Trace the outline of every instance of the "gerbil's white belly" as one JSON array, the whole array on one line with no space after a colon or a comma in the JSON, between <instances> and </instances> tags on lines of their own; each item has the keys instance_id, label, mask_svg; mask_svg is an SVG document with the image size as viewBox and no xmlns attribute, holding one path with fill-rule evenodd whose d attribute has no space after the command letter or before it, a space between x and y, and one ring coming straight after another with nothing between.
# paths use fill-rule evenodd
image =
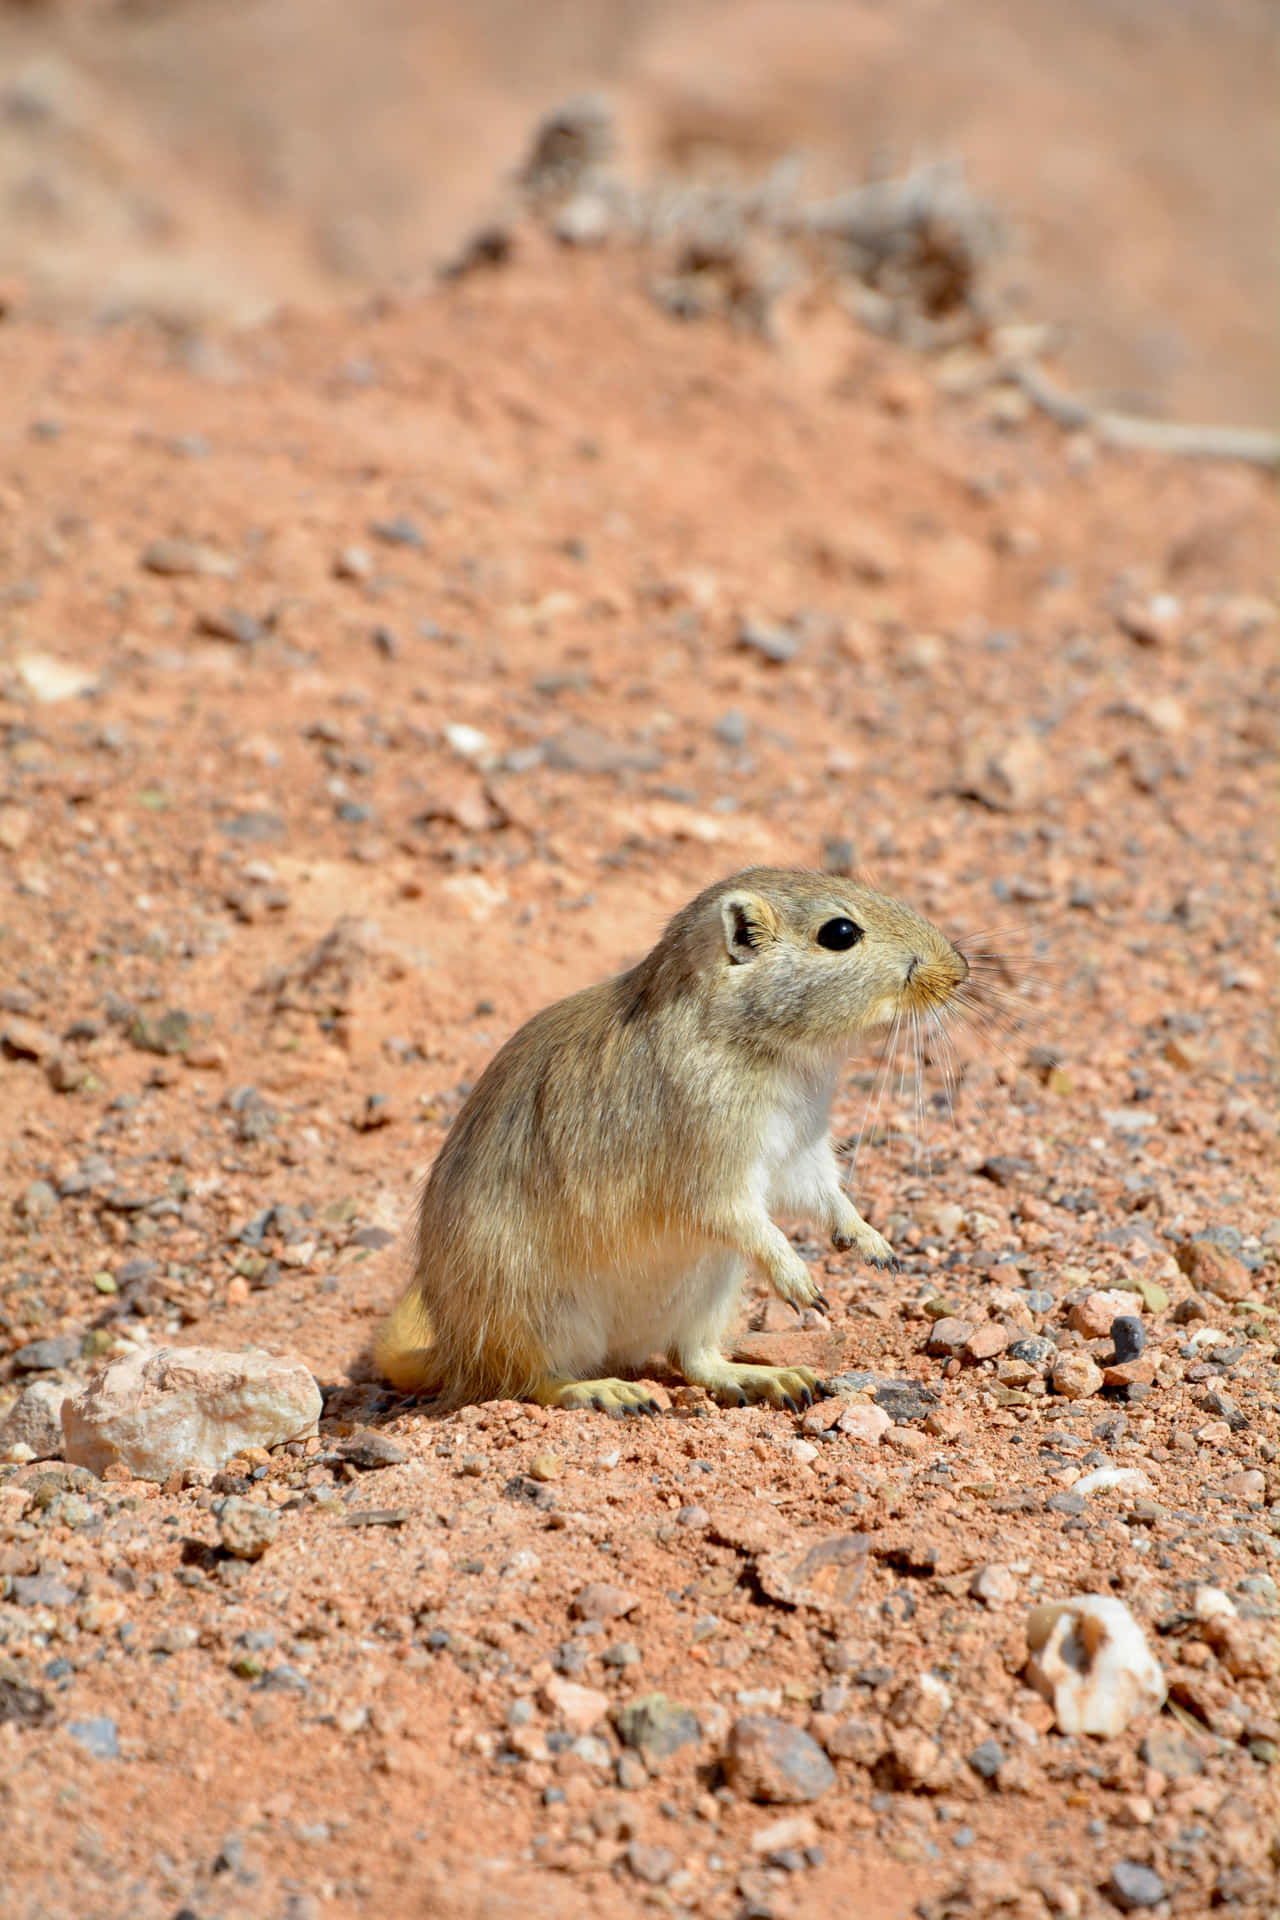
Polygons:
<instances>
[{"instance_id":1,"label":"gerbil's white belly","mask_svg":"<svg viewBox=\"0 0 1280 1920\"><path fill-rule=\"evenodd\" d=\"M701 1328L730 1310L745 1274L746 1262L740 1255L705 1242L671 1239L648 1244L621 1262L596 1268L565 1294L544 1334L554 1369L575 1378L598 1374L607 1362L617 1366L640 1367L654 1354L665 1353L680 1345L690 1327Z\"/></svg>"},{"instance_id":2,"label":"gerbil's white belly","mask_svg":"<svg viewBox=\"0 0 1280 1920\"><path fill-rule=\"evenodd\" d=\"M835 1074L780 1083L778 1102L765 1125L752 1183L770 1215L823 1214L831 1182L829 1134L829 1117Z\"/></svg>"}]
</instances>

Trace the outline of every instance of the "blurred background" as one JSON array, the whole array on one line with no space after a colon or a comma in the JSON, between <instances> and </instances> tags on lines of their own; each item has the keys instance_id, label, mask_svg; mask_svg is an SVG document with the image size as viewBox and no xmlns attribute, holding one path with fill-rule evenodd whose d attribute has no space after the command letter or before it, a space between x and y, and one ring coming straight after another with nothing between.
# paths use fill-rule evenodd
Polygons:
<instances>
[{"instance_id":1,"label":"blurred background","mask_svg":"<svg viewBox=\"0 0 1280 1920\"><path fill-rule=\"evenodd\" d=\"M1277 218L1280 196L1276 9L1269 0L689 0L9 0L0 0L0 302L67 323L100 325L141 313L195 331L252 323L279 305L323 305L381 285L419 285L502 200L538 115L584 87L607 93L621 127L620 171L637 184L668 176L755 181L789 153L804 157L804 191L822 194L931 156L954 156L1007 219L1014 243L1001 268L1003 294L1020 316L1054 324L1063 377L1105 403L1182 418L1260 423L1276 416Z\"/></svg>"}]
</instances>

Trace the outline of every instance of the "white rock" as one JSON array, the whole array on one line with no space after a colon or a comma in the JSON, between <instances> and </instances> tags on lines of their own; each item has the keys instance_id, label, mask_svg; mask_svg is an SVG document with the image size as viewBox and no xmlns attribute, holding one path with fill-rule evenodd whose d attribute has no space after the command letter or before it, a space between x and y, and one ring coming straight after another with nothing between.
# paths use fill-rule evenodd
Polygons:
<instances>
[{"instance_id":1,"label":"white rock","mask_svg":"<svg viewBox=\"0 0 1280 1920\"><path fill-rule=\"evenodd\" d=\"M809 1815L795 1815L776 1820L754 1831L750 1843L752 1851L758 1854L768 1854L782 1849L803 1848L817 1843L819 1835L816 1823Z\"/></svg>"},{"instance_id":2,"label":"white rock","mask_svg":"<svg viewBox=\"0 0 1280 1920\"><path fill-rule=\"evenodd\" d=\"M584 192L576 195L561 208L555 220L556 238L568 245L585 246L599 244L608 237L612 220L611 211L608 203L601 195Z\"/></svg>"},{"instance_id":3,"label":"white rock","mask_svg":"<svg viewBox=\"0 0 1280 1920\"><path fill-rule=\"evenodd\" d=\"M818 1448L808 1441L800 1439L789 1441L785 1449L792 1459L802 1465L811 1464L818 1456Z\"/></svg>"},{"instance_id":4,"label":"white rock","mask_svg":"<svg viewBox=\"0 0 1280 1920\"><path fill-rule=\"evenodd\" d=\"M15 663L19 679L38 703L51 704L82 695L92 690L97 685L97 675L87 670L42 652L30 652L18 655Z\"/></svg>"},{"instance_id":5,"label":"white rock","mask_svg":"<svg viewBox=\"0 0 1280 1920\"><path fill-rule=\"evenodd\" d=\"M1226 1343L1228 1335L1220 1328L1210 1326L1199 1329L1192 1333L1184 1345L1197 1354L1217 1345Z\"/></svg>"},{"instance_id":6,"label":"white rock","mask_svg":"<svg viewBox=\"0 0 1280 1920\"><path fill-rule=\"evenodd\" d=\"M1072 1490L1084 1498L1096 1492L1115 1489L1136 1493L1149 1493L1153 1491L1152 1483L1142 1469L1134 1467L1099 1468L1085 1474L1073 1482Z\"/></svg>"},{"instance_id":7,"label":"white rock","mask_svg":"<svg viewBox=\"0 0 1280 1920\"><path fill-rule=\"evenodd\" d=\"M68 1387L40 1378L26 1387L0 1429L0 1451L8 1451L16 1447L30 1448L27 1459L52 1459L61 1457L63 1451L62 1406L68 1395Z\"/></svg>"},{"instance_id":8,"label":"white rock","mask_svg":"<svg viewBox=\"0 0 1280 1920\"><path fill-rule=\"evenodd\" d=\"M892 1423L889 1415L881 1408L868 1401L853 1401L842 1413L837 1424L841 1432L869 1445L877 1445Z\"/></svg>"},{"instance_id":9,"label":"white rock","mask_svg":"<svg viewBox=\"0 0 1280 1920\"><path fill-rule=\"evenodd\" d=\"M1202 1621L1217 1617L1228 1618L1236 1617L1238 1610L1229 1595L1220 1589L1209 1586L1201 1586L1196 1589L1193 1598L1193 1609L1196 1617Z\"/></svg>"},{"instance_id":10,"label":"white rock","mask_svg":"<svg viewBox=\"0 0 1280 1920\"><path fill-rule=\"evenodd\" d=\"M474 759L488 752L491 746L490 737L480 730L464 723L453 723L446 725L444 732L449 745L463 758Z\"/></svg>"},{"instance_id":11,"label":"white rock","mask_svg":"<svg viewBox=\"0 0 1280 1920\"><path fill-rule=\"evenodd\" d=\"M244 1447L268 1447L313 1436L322 1405L320 1390L306 1367L297 1359L254 1350L238 1353L199 1348L161 1348L113 1362L62 1408L65 1458L100 1474L114 1461L123 1461L136 1478L164 1481L175 1469L214 1474Z\"/></svg>"},{"instance_id":12,"label":"white rock","mask_svg":"<svg viewBox=\"0 0 1280 1920\"><path fill-rule=\"evenodd\" d=\"M552 1676L545 1684L541 1692L542 1703L547 1710L559 1714L569 1731L577 1735L587 1734L605 1718L610 1705L609 1696L601 1691L583 1686L558 1676Z\"/></svg>"},{"instance_id":13,"label":"white rock","mask_svg":"<svg viewBox=\"0 0 1280 1920\"><path fill-rule=\"evenodd\" d=\"M1012 1602L1018 1596L1018 1579L1008 1566L998 1563L988 1563L976 1570L970 1581L969 1594L989 1607L995 1608Z\"/></svg>"},{"instance_id":14,"label":"white rock","mask_svg":"<svg viewBox=\"0 0 1280 1920\"><path fill-rule=\"evenodd\" d=\"M1107 1596L1083 1595L1070 1600L1038 1606L1027 1617L1027 1640L1030 1652L1025 1676L1053 1706L1059 1730L1068 1735L1087 1733L1105 1737L1117 1737L1139 1712L1158 1710L1167 1695L1163 1672L1151 1654L1138 1623L1122 1601Z\"/></svg>"}]
</instances>

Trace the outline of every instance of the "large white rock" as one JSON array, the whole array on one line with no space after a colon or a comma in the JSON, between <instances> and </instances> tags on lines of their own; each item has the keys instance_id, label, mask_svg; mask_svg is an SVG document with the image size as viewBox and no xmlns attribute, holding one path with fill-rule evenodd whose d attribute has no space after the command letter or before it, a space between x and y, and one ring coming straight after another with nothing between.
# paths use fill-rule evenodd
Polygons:
<instances>
[{"instance_id":1,"label":"large white rock","mask_svg":"<svg viewBox=\"0 0 1280 1920\"><path fill-rule=\"evenodd\" d=\"M1030 1656L1026 1670L1027 1679L1053 1706L1059 1730L1068 1735L1084 1733L1107 1737L1118 1736L1140 1712L1158 1710L1165 1700L1166 1687L1162 1669L1151 1654L1139 1625L1124 1603L1110 1596L1082 1595L1067 1601L1037 1606L1028 1616L1026 1632Z\"/></svg>"},{"instance_id":2,"label":"large white rock","mask_svg":"<svg viewBox=\"0 0 1280 1920\"><path fill-rule=\"evenodd\" d=\"M163 1348L117 1360L93 1379L81 1394L66 1401L62 1410L65 1459L100 1474L113 1462L122 1461L136 1477L160 1481L176 1470L217 1473L233 1455L247 1447L269 1447L313 1435L322 1404L320 1390L307 1368L297 1359L259 1351L229 1352L200 1348Z\"/></svg>"},{"instance_id":3,"label":"large white rock","mask_svg":"<svg viewBox=\"0 0 1280 1920\"><path fill-rule=\"evenodd\" d=\"M61 1422L61 1408L68 1395L68 1386L45 1379L39 1379L30 1383L24 1390L0 1429L0 1455L15 1446L30 1448L30 1453L24 1458L49 1459L61 1457L63 1449L63 1432Z\"/></svg>"}]
</instances>

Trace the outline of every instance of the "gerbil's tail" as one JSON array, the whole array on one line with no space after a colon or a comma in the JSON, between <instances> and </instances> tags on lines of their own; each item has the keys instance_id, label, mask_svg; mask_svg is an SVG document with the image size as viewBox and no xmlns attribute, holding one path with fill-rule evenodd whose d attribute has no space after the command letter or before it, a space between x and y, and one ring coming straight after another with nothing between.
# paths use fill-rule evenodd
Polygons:
<instances>
[{"instance_id":1,"label":"gerbil's tail","mask_svg":"<svg viewBox=\"0 0 1280 1920\"><path fill-rule=\"evenodd\" d=\"M374 1340L374 1359L379 1372L402 1393L433 1394L441 1390L436 1359L433 1353L431 1329L417 1288L412 1284L400 1298L379 1328Z\"/></svg>"}]
</instances>

